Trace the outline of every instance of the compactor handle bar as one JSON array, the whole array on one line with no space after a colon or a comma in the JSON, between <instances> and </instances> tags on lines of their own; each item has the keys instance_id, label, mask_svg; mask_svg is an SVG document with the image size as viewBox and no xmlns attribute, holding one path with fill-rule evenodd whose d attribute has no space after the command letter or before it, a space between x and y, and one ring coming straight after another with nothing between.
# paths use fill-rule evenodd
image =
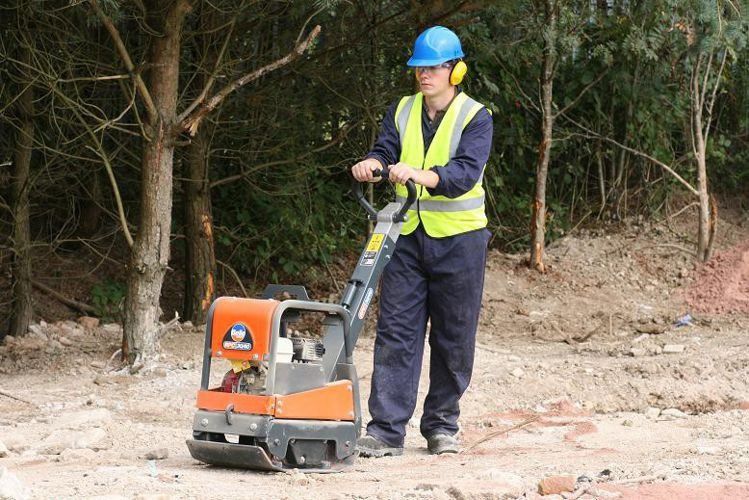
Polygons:
<instances>
[{"instance_id":1,"label":"compactor handle bar","mask_svg":"<svg viewBox=\"0 0 749 500\"><path fill-rule=\"evenodd\" d=\"M417 199L417 192L416 185L410 178L405 184L408 194L407 198L401 209L393 216L393 222L401 222L405 220L405 215L409 209ZM377 220L378 211L370 204L364 195L361 183L354 179L352 187L352 191L359 204L365 209L371 220ZM380 177L387 179L389 175L389 169L386 167L372 171L375 177Z\"/></svg>"}]
</instances>

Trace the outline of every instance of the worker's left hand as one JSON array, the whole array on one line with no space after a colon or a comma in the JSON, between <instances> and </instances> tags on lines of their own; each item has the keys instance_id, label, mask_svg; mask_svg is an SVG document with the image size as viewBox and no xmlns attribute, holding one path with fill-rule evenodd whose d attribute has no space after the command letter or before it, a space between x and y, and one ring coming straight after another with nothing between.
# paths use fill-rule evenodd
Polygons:
<instances>
[{"instance_id":1,"label":"worker's left hand","mask_svg":"<svg viewBox=\"0 0 749 500\"><path fill-rule=\"evenodd\" d=\"M418 171L412 167L402 162L397 163L397 164L389 166L389 172L388 179L394 183L405 184L410 179L417 183Z\"/></svg>"}]
</instances>

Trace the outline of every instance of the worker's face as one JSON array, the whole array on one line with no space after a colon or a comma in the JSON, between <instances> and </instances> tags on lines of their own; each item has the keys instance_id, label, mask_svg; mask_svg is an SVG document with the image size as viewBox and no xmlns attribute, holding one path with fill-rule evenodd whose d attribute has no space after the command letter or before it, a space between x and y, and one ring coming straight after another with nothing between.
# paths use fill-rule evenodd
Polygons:
<instances>
[{"instance_id":1,"label":"worker's face","mask_svg":"<svg viewBox=\"0 0 749 500\"><path fill-rule=\"evenodd\" d=\"M416 67L415 70L416 77L421 91L425 96L431 97L440 95L450 90L452 86L449 81L450 72L452 67L450 63L444 63L440 65L425 67Z\"/></svg>"}]
</instances>

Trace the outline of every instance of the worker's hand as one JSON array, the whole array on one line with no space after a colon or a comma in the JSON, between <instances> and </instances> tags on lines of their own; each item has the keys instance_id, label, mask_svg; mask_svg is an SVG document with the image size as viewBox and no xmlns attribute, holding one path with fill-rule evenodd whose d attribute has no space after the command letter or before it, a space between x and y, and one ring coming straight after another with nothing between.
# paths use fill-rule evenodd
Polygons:
<instances>
[{"instance_id":1,"label":"worker's hand","mask_svg":"<svg viewBox=\"0 0 749 500\"><path fill-rule=\"evenodd\" d=\"M351 169L352 174L355 179L360 182L378 182L382 179L379 177L374 177L372 171L383 168L379 161L373 158L368 158L354 165Z\"/></svg>"},{"instance_id":2,"label":"worker's hand","mask_svg":"<svg viewBox=\"0 0 749 500\"><path fill-rule=\"evenodd\" d=\"M402 162L400 162L395 165L389 166L389 175L388 177L391 182L399 184L405 184L410 179L419 184L417 180L419 172L418 170Z\"/></svg>"}]
</instances>

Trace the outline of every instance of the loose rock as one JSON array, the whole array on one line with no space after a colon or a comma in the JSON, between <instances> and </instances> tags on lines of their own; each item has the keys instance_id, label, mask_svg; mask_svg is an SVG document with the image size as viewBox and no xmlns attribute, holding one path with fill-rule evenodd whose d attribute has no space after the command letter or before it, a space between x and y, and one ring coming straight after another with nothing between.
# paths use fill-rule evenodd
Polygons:
<instances>
[{"instance_id":1,"label":"loose rock","mask_svg":"<svg viewBox=\"0 0 749 500\"><path fill-rule=\"evenodd\" d=\"M25 487L15 475L3 467L0 467L0 500L24 500L29 498L29 493Z\"/></svg>"},{"instance_id":2,"label":"loose rock","mask_svg":"<svg viewBox=\"0 0 749 500\"><path fill-rule=\"evenodd\" d=\"M576 478L572 476L550 476L539 482L538 489L539 494L544 495L560 494L564 492L571 492L575 490Z\"/></svg>"},{"instance_id":3,"label":"loose rock","mask_svg":"<svg viewBox=\"0 0 749 500\"><path fill-rule=\"evenodd\" d=\"M0 458L8 457L9 451L5 444L1 441L0 442Z\"/></svg>"},{"instance_id":4,"label":"loose rock","mask_svg":"<svg viewBox=\"0 0 749 500\"><path fill-rule=\"evenodd\" d=\"M78 323L86 329L91 330L97 328L99 325L99 319L94 317L84 316L78 318Z\"/></svg>"},{"instance_id":5,"label":"loose rock","mask_svg":"<svg viewBox=\"0 0 749 500\"><path fill-rule=\"evenodd\" d=\"M636 348L634 347L630 349L630 354L634 357L641 357L647 355L647 350L643 348Z\"/></svg>"},{"instance_id":6,"label":"loose rock","mask_svg":"<svg viewBox=\"0 0 749 500\"><path fill-rule=\"evenodd\" d=\"M653 407L649 407L645 412L646 417L652 419L654 419L661 415L661 410L658 408Z\"/></svg>"},{"instance_id":7,"label":"loose rock","mask_svg":"<svg viewBox=\"0 0 749 500\"><path fill-rule=\"evenodd\" d=\"M639 325L636 327L636 331L645 334L656 335L664 333L666 330L666 325L650 324L645 325Z\"/></svg>"},{"instance_id":8,"label":"loose rock","mask_svg":"<svg viewBox=\"0 0 749 500\"><path fill-rule=\"evenodd\" d=\"M661 411L661 416L665 417L678 418L686 418L689 416L680 410L675 408L670 408L665 410Z\"/></svg>"},{"instance_id":9,"label":"loose rock","mask_svg":"<svg viewBox=\"0 0 749 500\"><path fill-rule=\"evenodd\" d=\"M102 429L98 428L94 428L86 431L74 431L62 429L58 429L44 439L37 448L38 453L49 455L58 455L67 449L78 449L89 448L93 450L101 450L107 447L103 440L106 438L106 432Z\"/></svg>"},{"instance_id":10,"label":"loose rock","mask_svg":"<svg viewBox=\"0 0 749 500\"><path fill-rule=\"evenodd\" d=\"M169 453L167 448L157 448L159 449L154 449L147 452L143 457L147 460L160 460L168 458Z\"/></svg>"}]
</instances>

